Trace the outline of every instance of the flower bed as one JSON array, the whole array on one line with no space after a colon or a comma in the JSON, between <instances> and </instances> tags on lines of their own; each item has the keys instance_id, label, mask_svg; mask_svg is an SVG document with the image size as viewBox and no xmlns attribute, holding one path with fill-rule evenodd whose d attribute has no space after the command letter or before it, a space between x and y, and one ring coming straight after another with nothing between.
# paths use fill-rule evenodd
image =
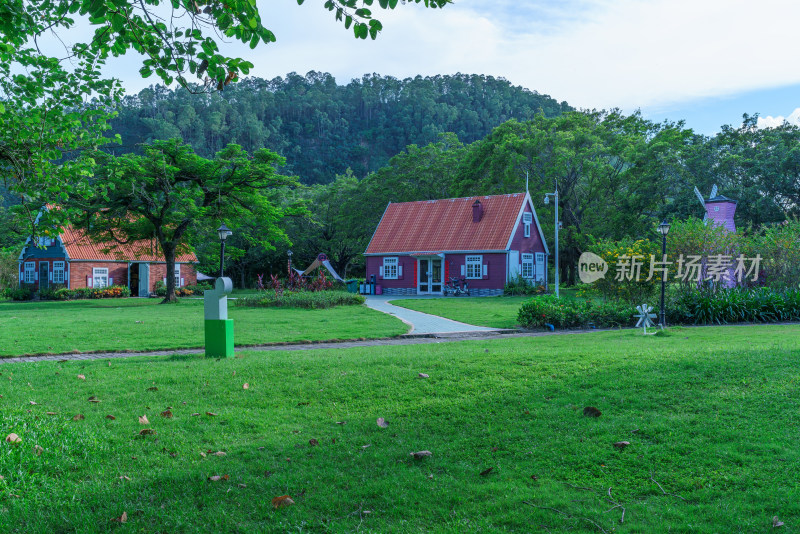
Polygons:
<instances>
[{"instance_id":1,"label":"flower bed","mask_svg":"<svg viewBox=\"0 0 800 534\"><path fill-rule=\"evenodd\" d=\"M126 286L122 286L116 285L112 286L99 288L79 288L71 289L63 288L53 291L50 298L57 300L101 299L102 298L125 298L130 297L130 289Z\"/></svg>"}]
</instances>

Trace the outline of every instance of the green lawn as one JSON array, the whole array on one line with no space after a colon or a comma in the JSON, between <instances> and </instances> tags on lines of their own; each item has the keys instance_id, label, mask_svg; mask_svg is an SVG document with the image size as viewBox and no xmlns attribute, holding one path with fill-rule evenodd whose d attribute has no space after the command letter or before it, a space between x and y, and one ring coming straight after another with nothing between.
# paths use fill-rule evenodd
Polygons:
<instances>
[{"instance_id":1,"label":"green lawn","mask_svg":"<svg viewBox=\"0 0 800 534\"><path fill-rule=\"evenodd\" d=\"M160 349L202 347L204 343L203 301L198 299L182 299L178 304L158 305L159 299L109 299L59 302L24 302L0 301L0 356L81 351L156 350ZM351 306L320 310L264 308L237 308L230 303L228 316L234 320L236 345L314 340L368 338L395 336L406 333L409 328L396 318L369 309L364 306Z\"/></svg>"},{"instance_id":2,"label":"green lawn","mask_svg":"<svg viewBox=\"0 0 800 534\"><path fill-rule=\"evenodd\" d=\"M522 304L533 296L520 296L510 297L502 296L500 297L458 297L427 299L399 299L390 302L394 305L439 316L473 325L497 328L518 328L517 315ZM577 289L561 289L559 297L569 300L578 300ZM592 300L599 300L598 296L593 296Z\"/></svg>"},{"instance_id":3,"label":"green lawn","mask_svg":"<svg viewBox=\"0 0 800 534\"><path fill-rule=\"evenodd\" d=\"M474 325L498 328L517 328L517 315L522 303L533 297L453 297L451 298L419 299L402 299L390 301L394 305Z\"/></svg>"},{"instance_id":4,"label":"green lawn","mask_svg":"<svg viewBox=\"0 0 800 534\"><path fill-rule=\"evenodd\" d=\"M520 532L715 533L772 531L773 516L786 523L781 532L796 532L800 523L800 450L797 445L800 422L800 371L797 364L800 326L754 326L671 329L671 335L643 337L635 330L414 346L286 352L247 352L234 359L216 360L196 356L135 358L107 361L0 365L0 437L12 431L23 439L20 445L0 444L0 532L454 532ZM271 498L289 494L296 505L273 510ZM597 419L582 416L584 406L596 406L603 414ZM434 455L416 460L408 453L428 449ZM622 440L631 444L621 451L612 445ZM141 429L153 429L157 434L138 437ZM388 429L375 425L378 417L386 418ZM127 513L126 526L111 520ZM169 408L174 418L158 415ZM145 414L150 424L137 422Z\"/></svg>"}]
</instances>

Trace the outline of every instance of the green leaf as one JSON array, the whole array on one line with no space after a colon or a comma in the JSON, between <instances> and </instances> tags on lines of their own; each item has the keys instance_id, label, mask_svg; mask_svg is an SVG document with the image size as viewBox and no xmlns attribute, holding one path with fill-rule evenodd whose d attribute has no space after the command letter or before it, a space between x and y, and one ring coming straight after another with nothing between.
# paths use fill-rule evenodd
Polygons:
<instances>
[{"instance_id":1,"label":"green leaf","mask_svg":"<svg viewBox=\"0 0 800 534\"><path fill-rule=\"evenodd\" d=\"M348 15L345 19L345 28L348 29L349 29L352 23L352 17Z\"/></svg>"},{"instance_id":2,"label":"green leaf","mask_svg":"<svg viewBox=\"0 0 800 534\"><path fill-rule=\"evenodd\" d=\"M258 22L256 18L255 17L248 19L248 23L251 29L256 29L258 25Z\"/></svg>"},{"instance_id":3,"label":"green leaf","mask_svg":"<svg viewBox=\"0 0 800 534\"><path fill-rule=\"evenodd\" d=\"M386 9L387 9L389 4L389 0L379 0L379 4L381 8Z\"/></svg>"}]
</instances>

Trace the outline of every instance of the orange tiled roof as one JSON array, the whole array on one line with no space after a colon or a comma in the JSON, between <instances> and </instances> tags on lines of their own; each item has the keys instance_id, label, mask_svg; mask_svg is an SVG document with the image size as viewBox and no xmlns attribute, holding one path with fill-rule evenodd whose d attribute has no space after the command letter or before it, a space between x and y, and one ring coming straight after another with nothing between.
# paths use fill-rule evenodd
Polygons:
<instances>
[{"instance_id":1,"label":"orange tiled roof","mask_svg":"<svg viewBox=\"0 0 800 534\"><path fill-rule=\"evenodd\" d=\"M151 262L165 262L164 257L156 240L143 240L122 244L111 242L97 242L89 238L84 230L68 225L61 234L61 238L70 260L136 261ZM176 253L176 262L187 263L198 261L193 252Z\"/></svg>"},{"instance_id":2,"label":"orange tiled roof","mask_svg":"<svg viewBox=\"0 0 800 534\"><path fill-rule=\"evenodd\" d=\"M366 254L417 252L463 251L478 250L505 250L526 196L524 193L399 203L389 204L366 250ZM483 216L479 222L473 223L473 204L478 199L483 207Z\"/></svg>"}]
</instances>

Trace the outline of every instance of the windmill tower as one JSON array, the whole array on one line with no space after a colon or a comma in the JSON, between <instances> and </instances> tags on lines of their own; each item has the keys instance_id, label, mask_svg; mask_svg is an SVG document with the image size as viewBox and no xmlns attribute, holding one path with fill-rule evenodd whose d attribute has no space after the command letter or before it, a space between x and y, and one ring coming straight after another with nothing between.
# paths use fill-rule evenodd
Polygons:
<instances>
[{"instance_id":1,"label":"windmill tower","mask_svg":"<svg viewBox=\"0 0 800 534\"><path fill-rule=\"evenodd\" d=\"M724 227L731 232L736 232L734 217L737 205L737 201L718 194L718 190L717 185L713 185L709 198L706 200L695 186L694 191L703 206L705 211L704 218L704 222L712 221L714 225Z\"/></svg>"}]
</instances>

